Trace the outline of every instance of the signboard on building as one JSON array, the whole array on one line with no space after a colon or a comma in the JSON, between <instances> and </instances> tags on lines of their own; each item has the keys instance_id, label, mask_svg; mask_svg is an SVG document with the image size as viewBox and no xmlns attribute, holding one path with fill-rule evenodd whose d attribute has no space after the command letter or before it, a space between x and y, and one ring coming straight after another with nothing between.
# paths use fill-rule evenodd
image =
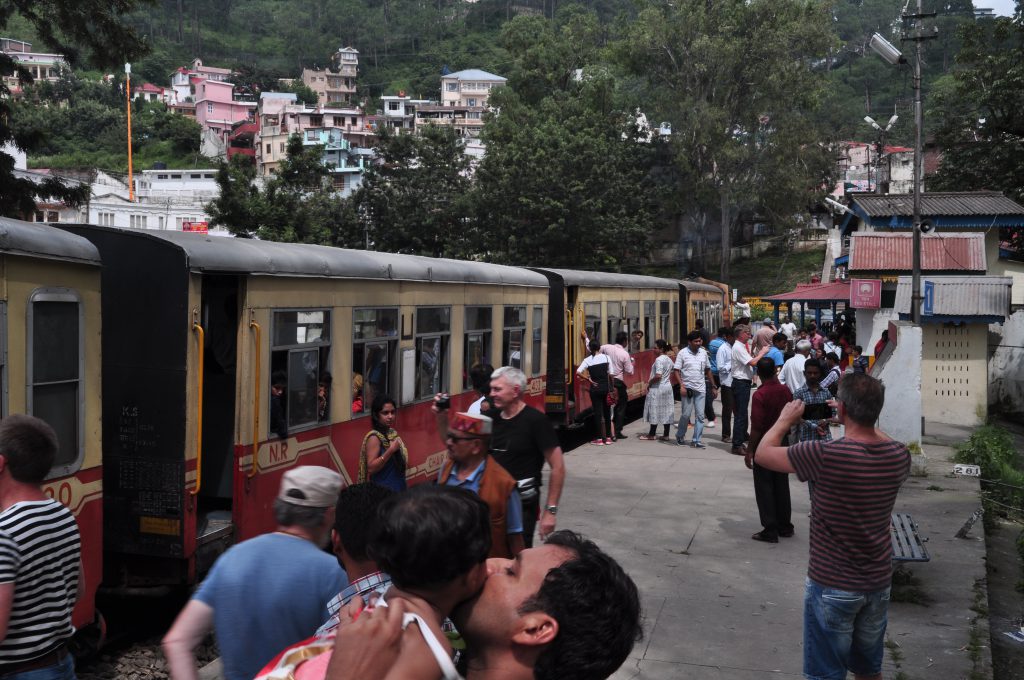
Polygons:
<instances>
[{"instance_id":1,"label":"signboard on building","mask_svg":"<svg viewBox=\"0 0 1024 680\"><path fill-rule=\"evenodd\" d=\"M206 234L208 233L208 222L204 221L198 222L189 222L187 221L182 223L182 232L190 232Z\"/></svg>"},{"instance_id":2,"label":"signboard on building","mask_svg":"<svg viewBox=\"0 0 1024 680\"><path fill-rule=\"evenodd\" d=\"M878 279L851 279L850 292L850 307L857 309L879 309L881 305L882 280Z\"/></svg>"},{"instance_id":3,"label":"signboard on building","mask_svg":"<svg viewBox=\"0 0 1024 680\"><path fill-rule=\"evenodd\" d=\"M922 311L923 315L933 315L934 305L934 283L930 281L923 281L924 289L923 309Z\"/></svg>"}]
</instances>

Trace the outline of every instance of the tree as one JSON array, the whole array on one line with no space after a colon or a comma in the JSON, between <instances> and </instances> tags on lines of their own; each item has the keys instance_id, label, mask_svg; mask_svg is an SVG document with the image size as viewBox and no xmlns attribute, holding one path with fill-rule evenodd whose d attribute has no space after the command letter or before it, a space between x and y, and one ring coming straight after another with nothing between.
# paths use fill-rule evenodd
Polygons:
<instances>
[{"instance_id":1,"label":"tree","mask_svg":"<svg viewBox=\"0 0 1024 680\"><path fill-rule=\"evenodd\" d=\"M385 128L378 133L375 164L366 172L362 185L353 197L374 249L399 253L410 253L438 257L470 257L476 253L470 219L472 213L469 193L470 185L468 177L469 161L458 138L451 127L426 126L418 136L390 132Z\"/></svg>"},{"instance_id":2,"label":"tree","mask_svg":"<svg viewBox=\"0 0 1024 680\"><path fill-rule=\"evenodd\" d=\"M0 32L4 33L11 16L16 13L29 23L42 43L56 52L62 53L71 65L86 61L94 65L110 67L124 63L146 51L146 45L125 21L125 15L135 8L138 0L120 0L114 3L96 0L15 0L0 9ZM89 186L70 187L54 176L39 184L14 176L13 157L0 151L0 215L17 216L31 213L35 207L35 198L62 201L76 206L88 198ZM0 82L0 149L10 142L27 153L35 151L44 141L38 128L15 131L9 87ZM17 72L23 84L33 80L24 68L16 68L14 58L0 52L0 73Z\"/></svg>"},{"instance_id":3,"label":"tree","mask_svg":"<svg viewBox=\"0 0 1024 680\"><path fill-rule=\"evenodd\" d=\"M824 3L795 0L680 0L666 5L647 4L615 50L619 62L638 79L649 108L647 112L673 124L672 140L679 177L686 183L678 188L683 205L696 225L708 224L716 216L721 228L721 279L728 282L731 235L741 214L757 212L781 222L802 211L827 182L831 161L819 141L825 137L815 124L815 113L823 92L824 78L812 65L824 59L832 45L830 26L833 18Z\"/></svg>"},{"instance_id":4,"label":"tree","mask_svg":"<svg viewBox=\"0 0 1024 680\"><path fill-rule=\"evenodd\" d=\"M354 206L334 191L330 181L330 172L323 162L323 146L304 147L301 136L293 135L288 139L287 156L262 189L257 185L255 167L247 157L237 156L229 163L222 163L218 171L217 180L220 191L218 197L205 207L213 225L224 226L235 236L275 241L351 247L360 245L362 237Z\"/></svg>"},{"instance_id":5,"label":"tree","mask_svg":"<svg viewBox=\"0 0 1024 680\"><path fill-rule=\"evenodd\" d=\"M986 189L1002 191L1018 202L1024 202L1024 103L1024 19L1018 5L1017 16L967 26L962 29L963 46L956 58L957 66L952 85L937 92L930 103L929 112L937 113L940 120L935 140L944 152L940 171L930 183L930 188L961 191Z\"/></svg>"}]
</instances>

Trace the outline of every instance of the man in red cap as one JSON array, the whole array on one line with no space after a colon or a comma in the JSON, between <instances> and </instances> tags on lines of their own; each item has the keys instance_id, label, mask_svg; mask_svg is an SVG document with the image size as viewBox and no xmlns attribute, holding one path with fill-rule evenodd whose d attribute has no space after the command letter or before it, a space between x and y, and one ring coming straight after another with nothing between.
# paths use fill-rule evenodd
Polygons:
<instances>
[{"instance_id":1,"label":"man in red cap","mask_svg":"<svg viewBox=\"0 0 1024 680\"><path fill-rule=\"evenodd\" d=\"M434 408L439 432L447 432L444 437L449 459L442 465L437 481L441 485L462 487L477 494L490 508L492 537L490 557L512 558L524 549L522 503L513 477L489 455L489 443L493 428L493 420L488 416L460 412L455 414L446 422L445 412L438 409L435 402Z\"/></svg>"}]
</instances>

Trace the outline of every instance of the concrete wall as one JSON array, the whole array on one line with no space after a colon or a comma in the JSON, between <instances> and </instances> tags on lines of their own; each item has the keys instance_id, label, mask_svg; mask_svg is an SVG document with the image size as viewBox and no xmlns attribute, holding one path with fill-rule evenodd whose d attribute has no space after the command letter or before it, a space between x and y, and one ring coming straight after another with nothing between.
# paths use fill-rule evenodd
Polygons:
<instances>
[{"instance_id":1,"label":"concrete wall","mask_svg":"<svg viewBox=\"0 0 1024 680\"><path fill-rule=\"evenodd\" d=\"M983 424L987 415L988 397L988 357L987 338L988 328L986 324L975 323L956 326L940 324L924 324L923 329L921 388L923 414L928 421L970 427Z\"/></svg>"},{"instance_id":2,"label":"concrete wall","mask_svg":"<svg viewBox=\"0 0 1024 680\"><path fill-rule=\"evenodd\" d=\"M895 339L895 347L892 342L872 369L871 374L885 383L885 401L879 420L879 427L891 437L905 443L920 442L922 434L921 370L922 366L922 328L908 322L896 321L889 324L890 339Z\"/></svg>"},{"instance_id":3,"label":"concrete wall","mask_svg":"<svg viewBox=\"0 0 1024 680\"><path fill-rule=\"evenodd\" d=\"M989 366L989 402L1007 413L1024 414L1024 310L1013 313L1002 325L993 325L989 327L989 347L994 350Z\"/></svg>"},{"instance_id":4,"label":"concrete wall","mask_svg":"<svg viewBox=\"0 0 1024 680\"><path fill-rule=\"evenodd\" d=\"M883 331L888 328L890 322L898 320L898 315L893 309L855 309L855 317L857 333L856 344L862 346L865 356L874 356L874 347L880 338Z\"/></svg>"}]
</instances>

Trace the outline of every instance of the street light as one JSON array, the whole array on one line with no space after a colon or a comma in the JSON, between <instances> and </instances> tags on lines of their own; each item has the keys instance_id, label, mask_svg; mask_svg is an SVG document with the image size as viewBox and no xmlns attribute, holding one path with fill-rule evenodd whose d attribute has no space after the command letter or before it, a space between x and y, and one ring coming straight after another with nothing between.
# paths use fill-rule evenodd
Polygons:
<instances>
[{"instance_id":1,"label":"street light","mask_svg":"<svg viewBox=\"0 0 1024 680\"><path fill-rule=\"evenodd\" d=\"M915 136L913 174L912 277L911 308L911 319L914 324L921 324L921 310L923 298L921 291L921 189L923 163L922 145L923 113L921 83L922 41L937 37L937 29L926 35L922 27L923 19L935 17L936 13L924 13L922 9L922 0L917 0L917 14L903 14L904 23L913 21L914 31L901 39L915 42L914 76L913 74L914 93ZM908 62L901 51L876 32L869 41L870 47L881 57L894 66ZM868 122L877 125L868 117Z\"/></svg>"}]
</instances>

